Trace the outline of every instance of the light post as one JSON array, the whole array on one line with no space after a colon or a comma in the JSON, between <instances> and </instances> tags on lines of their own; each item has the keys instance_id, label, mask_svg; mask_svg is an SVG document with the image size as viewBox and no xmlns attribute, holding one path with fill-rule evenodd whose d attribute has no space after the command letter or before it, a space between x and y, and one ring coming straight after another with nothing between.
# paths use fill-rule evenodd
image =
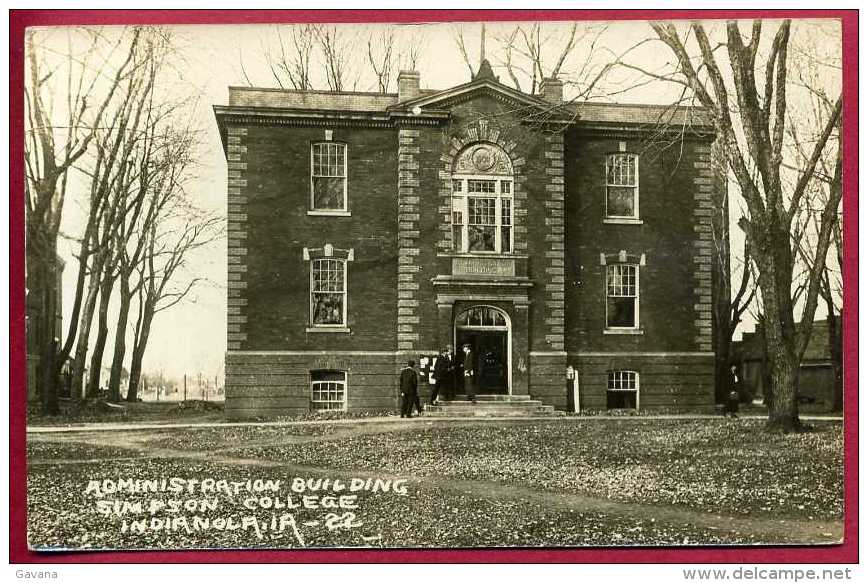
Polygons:
<instances>
[{"instance_id":1,"label":"light post","mask_svg":"<svg viewBox=\"0 0 868 583\"><path fill-rule=\"evenodd\" d=\"M579 387L579 382L577 370L572 365L568 365L566 370L567 390L567 395L568 405L571 401L573 413L577 413L581 411L581 397Z\"/></svg>"}]
</instances>

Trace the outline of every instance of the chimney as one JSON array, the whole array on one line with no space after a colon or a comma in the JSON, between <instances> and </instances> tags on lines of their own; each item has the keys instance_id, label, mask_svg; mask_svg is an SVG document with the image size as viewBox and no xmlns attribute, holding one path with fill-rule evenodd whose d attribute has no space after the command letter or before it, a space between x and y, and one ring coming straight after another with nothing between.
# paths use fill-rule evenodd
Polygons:
<instances>
[{"instance_id":1,"label":"chimney","mask_svg":"<svg viewBox=\"0 0 868 583\"><path fill-rule=\"evenodd\" d=\"M563 104L563 82L556 78L545 78L540 85L540 94L543 99L551 103L559 105Z\"/></svg>"},{"instance_id":2,"label":"chimney","mask_svg":"<svg viewBox=\"0 0 868 583\"><path fill-rule=\"evenodd\" d=\"M398 77L398 98L399 102L402 102L413 99L419 96L420 92L420 74L416 71L408 71L404 70L399 72Z\"/></svg>"}]
</instances>

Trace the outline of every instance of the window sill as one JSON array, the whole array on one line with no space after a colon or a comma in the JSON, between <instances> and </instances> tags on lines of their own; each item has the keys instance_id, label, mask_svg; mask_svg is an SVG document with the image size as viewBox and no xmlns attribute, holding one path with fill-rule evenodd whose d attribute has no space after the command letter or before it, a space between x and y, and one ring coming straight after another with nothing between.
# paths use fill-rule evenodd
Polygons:
<instances>
[{"instance_id":1,"label":"window sill","mask_svg":"<svg viewBox=\"0 0 868 583\"><path fill-rule=\"evenodd\" d=\"M351 211L335 210L308 210L307 213L308 216L317 216L348 217L352 216Z\"/></svg>"},{"instance_id":2,"label":"window sill","mask_svg":"<svg viewBox=\"0 0 868 583\"><path fill-rule=\"evenodd\" d=\"M351 332L350 328L346 327L339 326L329 327L310 327L305 328L307 333L342 333L346 334Z\"/></svg>"},{"instance_id":3,"label":"window sill","mask_svg":"<svg viewBox=\"0 0 868 583\"><path fill-rule=\"evenodd\" d=\"M631 225L643 225L644 223L643 219L633 218L610 217L602 219L604 224Z\"/></svg>"},{"instance_id":4,"label":"window sill","mask_svg":"<svg viewBox=\"0 0 868 583\"><path fill-rule=\"evenodd\" d=\"M611 328L607 328L603 330L603 335L644 335L644 329L625 329Z\"/></svg>"}]
</instances>

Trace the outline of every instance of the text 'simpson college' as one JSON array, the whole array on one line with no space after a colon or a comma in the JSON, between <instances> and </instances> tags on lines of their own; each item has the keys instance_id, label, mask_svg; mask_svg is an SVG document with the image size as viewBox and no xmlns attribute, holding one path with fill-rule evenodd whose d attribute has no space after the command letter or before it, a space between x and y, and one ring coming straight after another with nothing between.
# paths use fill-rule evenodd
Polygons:
<instances>
[{"instance_id":1,"label":"text 'simpson college'","mask_svg":"<svg viewBox=\"0 0 868 583\"><path fill-rule=\"evenodd\" d=\"M545 79L538 95L524 94L499 82L486 61L469 83L443 90L422 89L417 72L401 72L398 94L229 88L229 105L214 107L228 165L228 349L226 361L226 412L230 418L278 416L314 409L377 410L394 408L398 370L403 362L470 342L478 360L478 392L530 397L565 409L567 366L576 371L585 409L712 409L714 401L712 329L712 203L726 185L712 163L713 124L703 109L565 101L562 81Z\"/></svg>"}]
</instances>

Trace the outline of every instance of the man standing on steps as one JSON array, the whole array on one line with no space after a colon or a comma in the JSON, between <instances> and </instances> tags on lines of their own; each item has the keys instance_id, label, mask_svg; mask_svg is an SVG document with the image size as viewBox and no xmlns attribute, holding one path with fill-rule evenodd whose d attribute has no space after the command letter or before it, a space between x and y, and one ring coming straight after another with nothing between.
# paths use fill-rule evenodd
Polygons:
<instances>
[{"instance_id":1,"label":"man standing on steps","mask_svg":"<svg viewBox=\"0 0 868 583\"><path fill-rule=\"evenodd\" d=\"M464 344L463 347L464 354L463 369L465 393L466 393L468 400L475 403L476 399L475 390L475 374L473 354L471 350L470 344Z\"/></svg>"},{"instance_id":2,"label":"man standing on steps","mask_svg":"<svg viewBox=\"0 0 868 583\"><path fill-rule=\"evenodd\" d=\"M451 383L453 375L450 351L448 348L442 350L440 355L435 358L433 373L434 383L434 389L431 395L431 404L434 405L438 403L441 395L447 399L451 398L451 391L448 385Z\"/></svg>"},{"instance_id":3,"label":"man standing on steps","mask_svg":"<svg viewBox=\"0 0 868 583\"><path fill-rule=\"evenodd\" d=\"M401 408L401 417L412 417L412 411L414 404L421 417L422 411L418 396L418 375L415 369L415 361L409 360L406 366L401 370L400 377L400 390L402 399Z\"/></svg>"}]
</instances>

